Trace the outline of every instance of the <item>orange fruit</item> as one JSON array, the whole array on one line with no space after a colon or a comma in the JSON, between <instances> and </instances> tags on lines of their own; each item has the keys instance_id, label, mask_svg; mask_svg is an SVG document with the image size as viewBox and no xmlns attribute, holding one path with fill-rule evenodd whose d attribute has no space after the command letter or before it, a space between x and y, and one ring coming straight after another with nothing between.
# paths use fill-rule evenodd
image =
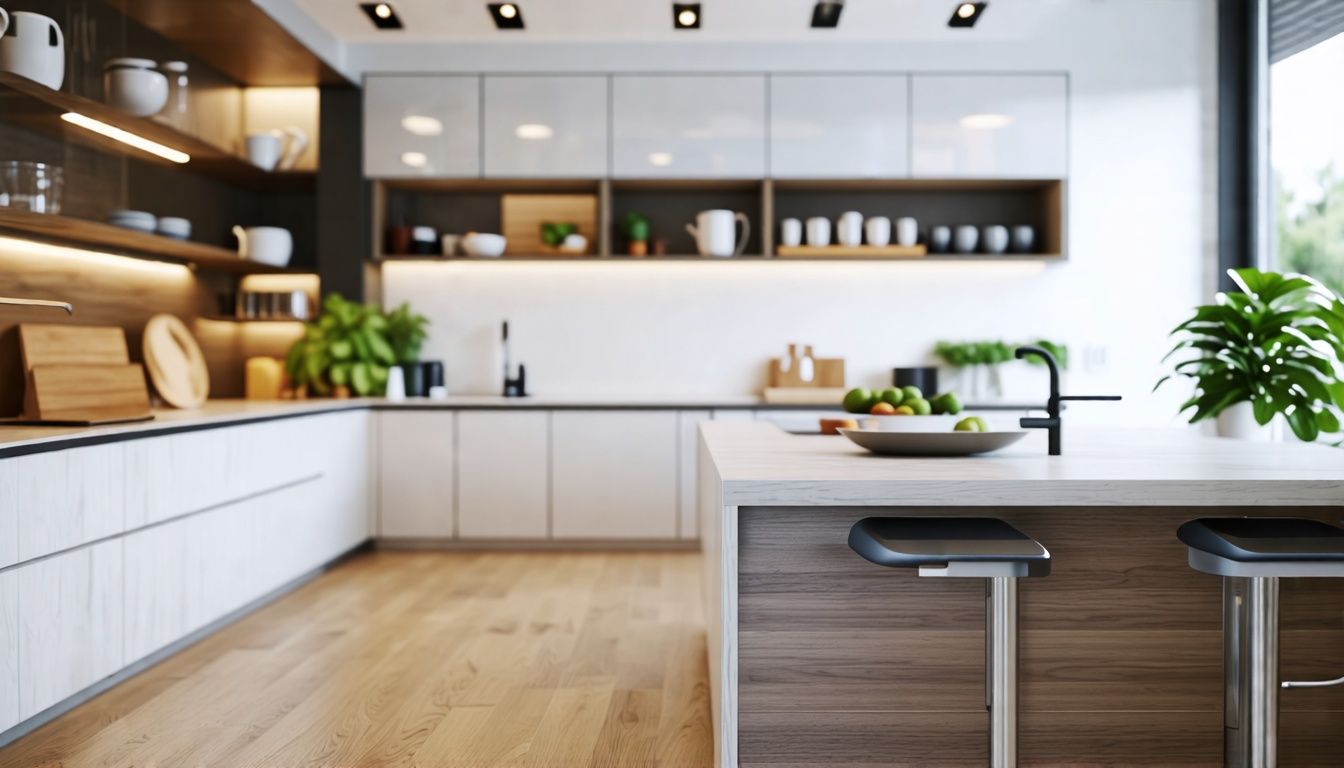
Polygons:
<instances>
[{"instance_id":1,"label":"orange fruit","mask_svg":"<svg viewBox=\"0 0 1344 768\"><path fill-rule=\"evenodd\" d=\"M882 401L876 404L871 408L870 413L872 415L893 415L897 412L897 408L888 402Z\"/></svg>"}]
</instances>

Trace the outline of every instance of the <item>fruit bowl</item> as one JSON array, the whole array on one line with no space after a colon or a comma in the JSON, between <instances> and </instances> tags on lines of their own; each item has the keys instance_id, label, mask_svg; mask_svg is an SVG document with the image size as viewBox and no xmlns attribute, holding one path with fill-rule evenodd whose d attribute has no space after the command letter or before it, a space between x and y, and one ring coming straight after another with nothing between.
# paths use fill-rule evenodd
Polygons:
<instances>
[{"instance_id":1,"label":"fruit bowl","mask_svg":"<svg viewBox=\"0 0 1344 768\"><path fill-rule=\"evenodd\" d=\"M888 432L951 432L962 417L958 415L872 415L860 418L859 421L864 429Z\"/></svg>"}]
</instances>

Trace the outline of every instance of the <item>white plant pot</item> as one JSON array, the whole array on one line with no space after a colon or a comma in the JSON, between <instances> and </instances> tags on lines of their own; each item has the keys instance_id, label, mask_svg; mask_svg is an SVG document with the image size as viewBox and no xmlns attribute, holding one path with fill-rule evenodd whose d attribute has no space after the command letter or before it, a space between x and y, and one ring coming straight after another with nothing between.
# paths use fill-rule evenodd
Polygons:
<instances>
[{"instance_id":1,"label":"white plant pot","mask_svg":"<svg viewBox=\"0 0 1344 768\"><path fill-rule=\"evenodd\" d=\"M1259 425L1255 419L1252 404L1248 402L1239 402L1224 409L1216 418L1216 430L1218 436L1256 442L1271 442L1274 438L1273 422L1263 426Z\"/></svg>"}]
</instances>

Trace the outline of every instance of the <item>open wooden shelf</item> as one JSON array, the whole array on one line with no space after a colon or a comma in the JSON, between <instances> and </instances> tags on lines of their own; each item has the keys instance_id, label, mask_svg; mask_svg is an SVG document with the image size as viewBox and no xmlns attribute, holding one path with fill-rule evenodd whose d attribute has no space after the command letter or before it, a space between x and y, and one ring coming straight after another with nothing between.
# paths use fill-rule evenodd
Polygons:
<instances>
[{"instance_id":1,"label":"open wooden shelf","mask_svg":"<svg viewBox=\"0 0 1344 768\"><path fill-rule=\"evenodd\" d=\"M184 264L201 269L236 274L286 273L296 271L244 260L234 251L220 247L139 232L103 223L54 215L38 214L20 210L0 208L0 233L22 236L61 245L93 248L129 256Z\"/></svg>"},{"instance_id":2,"label":"open wooden shelf","mask_svg":"<svg viewBox=\"0 0 1344 768\"><path fill-rule=\"evenodd\" d=\"M26 78L0 71L0 120L22 127L62 138L103 151L204 175L229 184L259 191L307 191L315 187L316 173L309 171L264 171L240 156L178 129L151 119L129 116L104 103L63 91L53 90ZM189 163L178 164L66 122L60 116L68 112L74 112L190 155Z\"/></svg>"}]
</instances>

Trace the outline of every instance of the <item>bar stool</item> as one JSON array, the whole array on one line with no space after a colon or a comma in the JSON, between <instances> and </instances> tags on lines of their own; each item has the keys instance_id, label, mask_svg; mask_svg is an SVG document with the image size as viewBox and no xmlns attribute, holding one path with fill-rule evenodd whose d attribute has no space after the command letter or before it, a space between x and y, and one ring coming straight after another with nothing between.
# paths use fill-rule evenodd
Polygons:
<instances>
[{"instance_id":1,"label":"bar stool","mask_svg":"<svg viewBox=\"0 0 1344 768\"><path fill-rule=\"evenodd\" d=\"M1017 578L1049 575L1050 555L1044 547L1001 519L984 517L868 517L852 525L847 542L854 551L874 564L892 567L917 568L920 577L966 577L987 579L986 628L986 704L990 719L990 768L1012 768L1017 765L1017 619L1018 615Z\"/></svg>"},{"instance_id":2,"label":"bar stool","mask_svg":"<svg viewBox=\"0 0 1344 768\"><path fill-rule=\"evenodd\" d=\"M1227 517L1197 519L1185 523L1177 530L1178 539L1188 547L1188 563L1195 570L1223 577L1224 709L1224 765L1230 768L1274 768L1277 760L1278 674L1278 613L1279 579L1283 577L1344 577L1344 529L1322 522L1301 518ZM1336 680L1282 683L1282 688L1321 687L1344 684L1343 676Z\"/></svg>"}]
</instances>

